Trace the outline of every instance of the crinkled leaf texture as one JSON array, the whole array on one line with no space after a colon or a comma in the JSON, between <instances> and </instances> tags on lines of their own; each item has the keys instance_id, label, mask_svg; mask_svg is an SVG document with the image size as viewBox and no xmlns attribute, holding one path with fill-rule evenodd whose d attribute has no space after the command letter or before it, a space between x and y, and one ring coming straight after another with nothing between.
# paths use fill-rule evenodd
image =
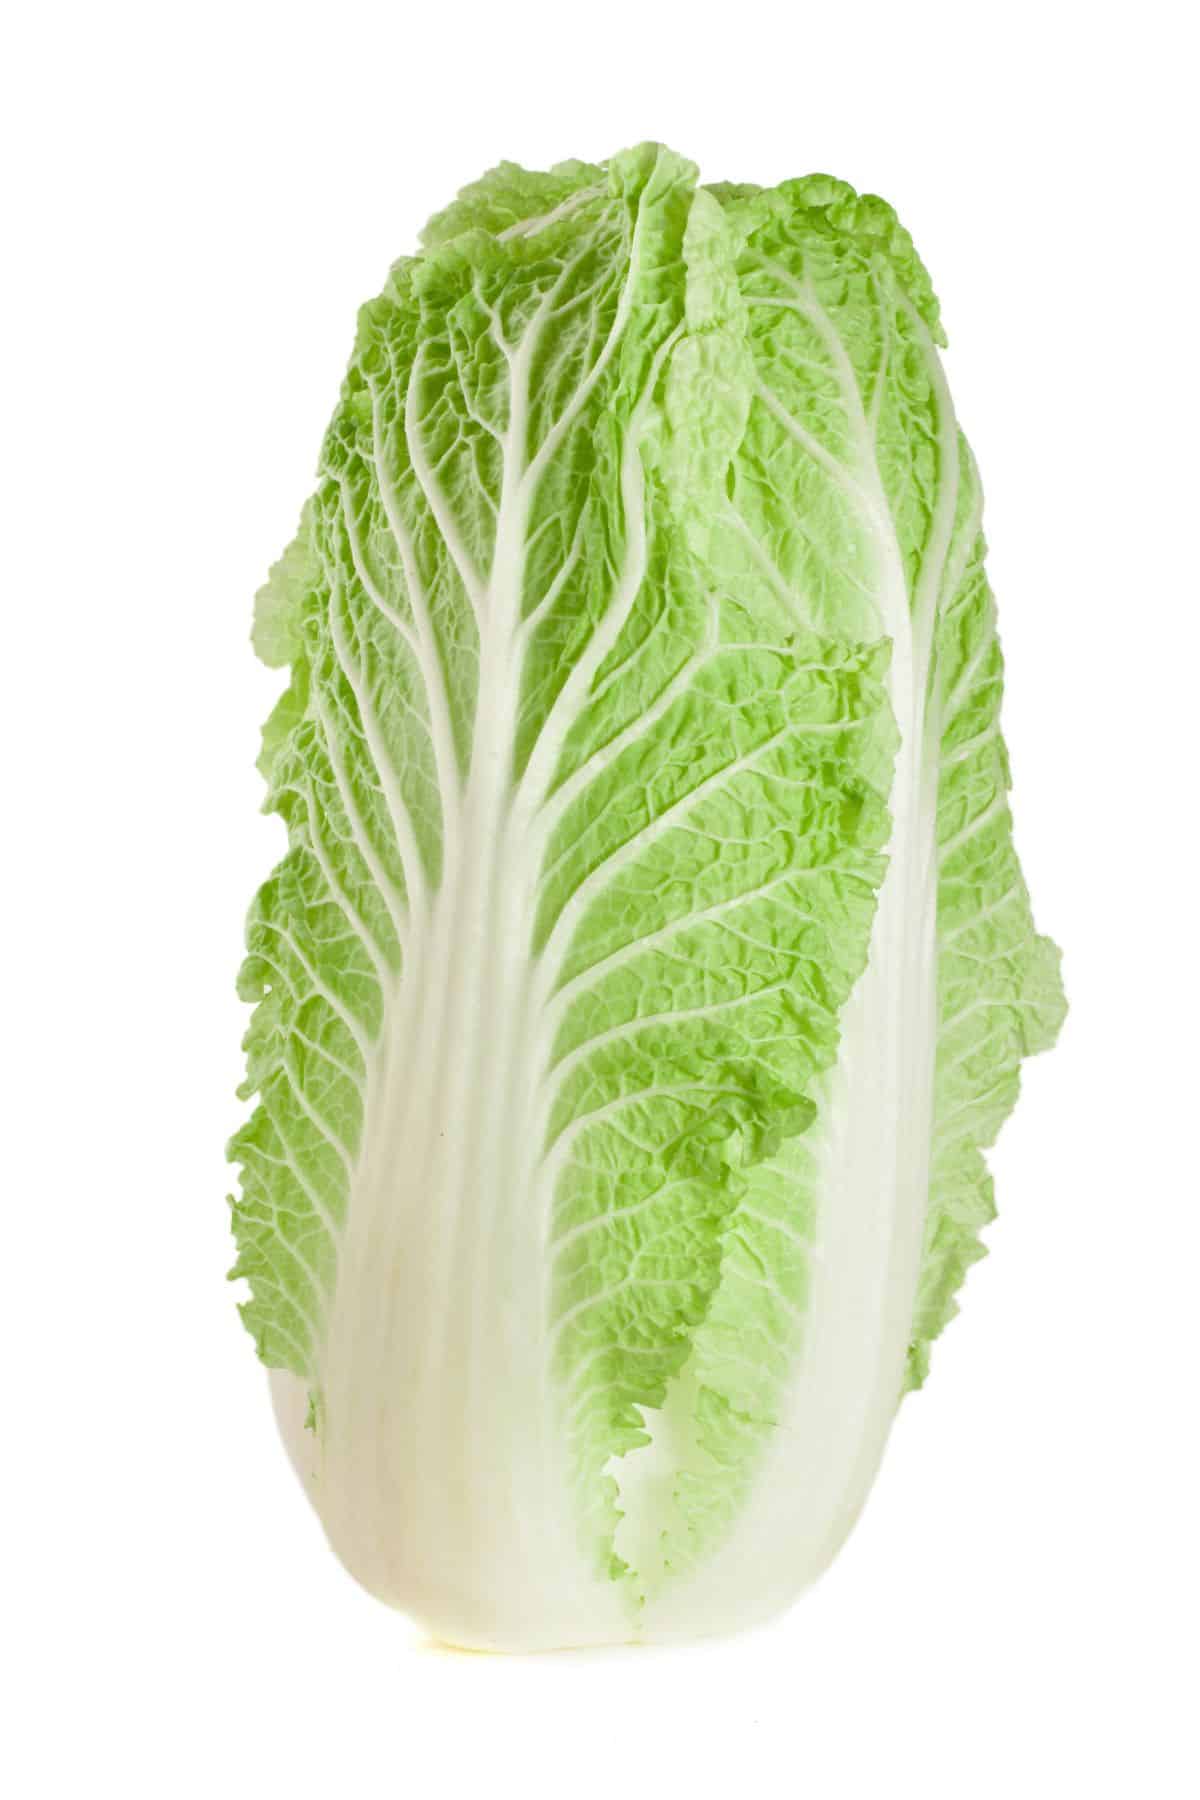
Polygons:
<instances>
[{"instance_id":1,"label":"crinkled leaf texture","mask_svg":"<svg viewBox=\"0 0 1200 1800\"><path fill-rule=\"evenodd\" d=\"M240 992L253 1003L234 1219L246 1322L271 1369L285 1435L337 1554L367 1587L456 1643L513 1649L688 1637L740 1627L782 1607L829 1561L861 1506L903 1387L919 1381L992 1205L983 1153L1015 1099L1021 1057L1051 1042L1063 1012L1055 950L1035 933L1011 838L993 605L982 566L979 487L938 362L938 311L925 272L889 207L822 176L760 190L698 187L692 165L654 145L542 175L503 165L457 200L360 315L356 346L298 533L258 597L254 643L291 681L264 731L262 766L290 848L253 902Z\"/></svg>"}]
</instances>

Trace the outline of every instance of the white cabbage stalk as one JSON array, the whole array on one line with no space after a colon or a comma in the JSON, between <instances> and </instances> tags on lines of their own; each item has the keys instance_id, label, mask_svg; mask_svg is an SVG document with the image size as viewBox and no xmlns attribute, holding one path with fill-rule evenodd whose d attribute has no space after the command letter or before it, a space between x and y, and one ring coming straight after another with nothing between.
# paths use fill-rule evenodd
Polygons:
<instances>
[{"instance_id":1,"label":"white cabbage stalk","mask_svg":"<svg viewBox=\"0 0 1200 1800\"><path fill-rule=\"evenodd\" d=\"M697 188L694 167L655 145L594 167L571 163L541 176L505 164L458 198L367 308L300 531L258 598L255 645L292 679L265 731L262 766L291 847L253 903L241 992L256 1005L247 1040L253 1114L230 1148L243 1173L234 1213L246 1321L268 1366L284 1438L337 1554L367 1588L458 1645L510 1649L683 1639L740 1628L782 1608L829 1563L864 1502L902 1391L918 1382L993 1205L983 1151L1015 1101L1021 1057L1051 1042L1063 1012L1055 949L1035 933L1012 845L992 599L983 573L979 486L938 362L938 306L909 239L885 203L818 176L766 191Z\"/></svg>"}]
</instances>

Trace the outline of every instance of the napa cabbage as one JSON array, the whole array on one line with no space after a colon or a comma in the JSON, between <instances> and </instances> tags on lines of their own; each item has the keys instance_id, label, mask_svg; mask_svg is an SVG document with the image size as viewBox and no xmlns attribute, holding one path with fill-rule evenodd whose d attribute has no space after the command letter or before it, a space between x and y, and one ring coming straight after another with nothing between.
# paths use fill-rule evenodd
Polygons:
<instances>
[{"instance_id":1,"label":"napa cabbage","mask_svg":"<svg viewBox=\"0 0 1200 1800\"><path fill-rule=\"evenodd\" d=\"M919 1383L994 1204L984 1153L1016 1099L1021 1058L1051 1043L1064 1011L1055 948L1036 934L1012 839L994 603L984 570L980 482L945 384L938 305L910 239L886 203L820 175L765 189L699 186L693 164L646 144L598 165L495 169L440 215L367 306L299 529L257 599L253 642L290 680L264 731L261 766L289 848L252 902L240 994L253 1004L234 1220L245 1319L271 1375L283 1432L334 1549L361 1583L453 1643L513 1649L684 1638L738 1628L784 1606L828 1563L861 1507L903 1391Z\"/></svg>"}]
</instances>

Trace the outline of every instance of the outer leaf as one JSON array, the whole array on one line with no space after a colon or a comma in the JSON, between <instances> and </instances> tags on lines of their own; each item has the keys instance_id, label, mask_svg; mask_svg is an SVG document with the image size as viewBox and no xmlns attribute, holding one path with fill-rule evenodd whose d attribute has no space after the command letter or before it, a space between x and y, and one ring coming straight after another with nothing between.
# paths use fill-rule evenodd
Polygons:
<instances>
[{"instance_id":1,"label":"outer leaf","mask_svg":"<svg viewBox=\"0 0 1200 1800\"><path fill-rule=\"evenodd\" d=\"M627 1460L621 1482L631 1515L619 1542L643 1572L662 1635L692 1635L719 1609L742 1623L770 1609L825 1566L861 1507L907 1375L920 1373L991 1207L981 1148L992 1140L1016 1093L1019 1057L1052 1041L1063 1011L1056 952L1034 933L1011 843L992 607L981 572L978 487L934 347L942 339L936 300L907 235L884 203L820 176L770 191L717 190L739 247L737 292L713 300L730 331L743 319L747 406L733 433L737 451L704 541L725 586L750 600L765 584L798 627L887 635L891 708L901 735L891 805L889 860L868 963L841 1019L839 1055L818 1087L814 1125L754 1173L726 1235L723 1280L666 1406L647 1421L652 1447ZM712 269L691 289L694 304L719 292Z\"/></svg>"},{"instance_id":2,"label":"outer leaf","mask_svg":"<svg viewBox=\"0 0 1200 1800\"><path fill-rule=\"evenodd\" d=\"M981 496L976 468L964 444L954 565L960 571L938 624L936 713L942 729L938 786L938 1026L930 1200L909 1358L908 1385L919 1386L927 1373L930 1342L957 1311L954 1296L969 1266L985 1253L978 1234L994 1215L992 1184L983 1155L1017 1100L1021 1059L1053 1045L1065 1013L1057 948L1034 931L1027 889L1012 845L1008 761L999 728L1003 667L995 626L995 606L983 567L984 543L980 532Z\"/></svg>"}]
</instances>

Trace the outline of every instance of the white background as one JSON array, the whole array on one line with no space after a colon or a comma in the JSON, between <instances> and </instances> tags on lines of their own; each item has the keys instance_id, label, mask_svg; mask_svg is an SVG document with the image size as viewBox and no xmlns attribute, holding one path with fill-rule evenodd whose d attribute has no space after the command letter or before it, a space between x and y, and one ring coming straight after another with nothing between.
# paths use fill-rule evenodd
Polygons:
<instances>
[{"instance_id":1,"label":"white background","mask_svg":"<svg viewBox=\"0 0 1200 1800\"><path fill-rule=\"evenodd\" d=\"M1197 1171L1197 347L1192 57L1167 5L628 5L265 5L209 3L27 7L4 45L3 509L4 1208L3 1577L7 1792L25 1796L616 1795L1182 1796L1197 1793ZM995 1160L1002 1214L923 1395L906 1403L868 1513L829 1577L774 1629L700 1649L511 1660L441 1653L355 1588L327 1551L274 1438L261 1372L233 1311L222 1143L236 1123L242 1010L232 993L244 905L281 846L281 825L258 816L257 731L278 686L246 644L251 595L293 528L362 302L431 211L496 159L596 158L650 135L698 158L707 177L770 181L822 167L894 199L933 272L950 334L949 378L982 467L1004 642L1018 837L1041 925L1063 942L1073 1011L1057 1053L1035 1065Z\"/></svg>"}]
</instances>

